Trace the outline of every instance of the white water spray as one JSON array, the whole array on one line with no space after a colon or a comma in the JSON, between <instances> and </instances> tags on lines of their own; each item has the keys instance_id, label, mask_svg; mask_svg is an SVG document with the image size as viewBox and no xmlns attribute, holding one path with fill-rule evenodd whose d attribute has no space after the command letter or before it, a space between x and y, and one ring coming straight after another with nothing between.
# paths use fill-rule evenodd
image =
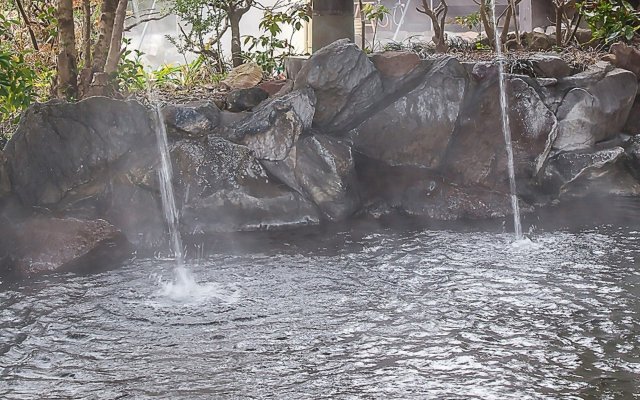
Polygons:
<instances>
[{"instance_id":1,"label":"white water spray","mask_svg":"<svg viewBox=\"0 0 640 400\"><path fill-rule=\"evenodd\" d=\"M160 158L159 179L163 212L169 231L171 246L176 261L175 272L175 279L173 283L168 284L167 289L178 292L186 291L196 286L195 280L184 265L183 247L181 236L179 230L179 220L172 183L172 166L169 151L166 127L162 116L160 103L156 102L155 106L156 122L156 133L157 145Z\"/></svg>"},{"instance_id":2,"label":"white water spray","mask_svg":"<svg viewBox=\"0 0 640 400\"><path fill-rule=\"evenodd\" d=\"M491 2L494 31L494 38L499 71L499 81L500 101L502 120L502 128L505 141L507 156L511 201L513 211L515 235L517 240L523 239L516 184L515 175L514 160L507 101L506 93L505 64L504 56L502 50L502 46L497 23L496 8L496 1L492 0Z\"/></svg>"}]
</instances>

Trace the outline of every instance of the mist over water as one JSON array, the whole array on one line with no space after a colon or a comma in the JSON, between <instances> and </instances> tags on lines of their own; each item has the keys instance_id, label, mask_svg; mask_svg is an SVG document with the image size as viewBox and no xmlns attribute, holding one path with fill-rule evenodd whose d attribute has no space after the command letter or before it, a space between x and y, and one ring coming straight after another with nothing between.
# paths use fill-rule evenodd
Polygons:
<instances>
[{"instance_id":1,"label":"mist over water","mask_svg":"<svg viewBox=\"0 0 640 400\"><path fill-rule=\"evenodd\" d=\"M172 274L173 260L137 260L122 269L86 276L61 274L4 287L0 292L0 398L114 398L233 399L244 398L320 399L373 398L422 399L426 398L483 399L633 398L640 383L640 232L628 229L604 228L534 234L533 245L513 245L512 234L469 232L378 229L367 227L320 235L275 237L272 245L255 248L251 242L236 241L236 252L218 252L185 262L205 282L205 294L178 299L164 295L158 277Z\"/></svg>"}]
</instances>

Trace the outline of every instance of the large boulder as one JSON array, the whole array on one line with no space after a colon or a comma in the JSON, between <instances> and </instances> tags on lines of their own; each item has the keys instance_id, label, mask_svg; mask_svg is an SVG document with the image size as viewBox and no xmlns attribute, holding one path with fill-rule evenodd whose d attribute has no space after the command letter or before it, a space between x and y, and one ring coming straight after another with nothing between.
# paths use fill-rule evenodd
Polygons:
<instances>
[{"instance_id":1,"label":"large boulder","mask_svg":"<svg viewBox=\"0 0 640 400\"><path fill-rule=\"evenodd\" d=\"M254 187L250 188L224 189L216 192L210 196L192 201L183 207L181 219L181 228L184 233L191 235L203 235L227 232L254 231L288 229L311 225L317 225L320 221L318 212L314 205L297 193L275 185L268 185L261 188Z\"/></svg>"},{"instance_id":2,"label":"large boulder","mask_svg":"<svg viewBox=\"0 0 640 400\"><path fill-rule=\"evenodd\" d=\"M132 101L121 101L99 97L93 97L74 104L55 101L31 106L24 115L16 132L5 147L5 154L8 160L9 177L15 192L25 205L42 206L46 207L55 205L64 199L66 203L95 196L102 192L109 177L130 167L130 162L136 162L136 151L155 145L155 137L147 110L139 103Z\"/></svg>"},{"instance_id":3,"label":"large boulder","mask_svg":"<svg viewBox=\"0 0 640 400\"><path fill-rule=\"evenodd\" d=\"M178 138L194 138L206 136L219 126L220 122L220 111L215 104L208 102L197 102L193 103L176 105L167 105L162 108L162 113L166 126L168 135Z\"/></svg>"},{"instance_id":4,"label":"large boulder","mask_svg":"<svg viewBox=\"0 0 640 400\"><path fill-rule=\"evenodd\" d=\"M555 110L558 121L558 134L553 146L556 150L566 151L573 151L592 148L595 143L609 138L622 131L628 118L635 99L638 86L637 80L634 74L622 69L613 69L606 67L596 68L558 81L556 85L546 86L543 90L543 97L552 110Z\"/></svg>"},{"instance_id":5,"label":"large boulder","mask_svg":"<svg viewBox=\"0 0 640 400\"><path fill-rule=\"evenodd\" d=\"M627 156L624 148L616 146L594 152L564 152L551 158L546 167L542 178L545 186L553 191L561 198L568 198L611 195L618 196L640 196L640 183L631 175L627 166Z\"/></svg>"},{"instance_id":6,"label":"large boulder","mask_svg":"<svg viewBox=\"0 0 640 400\"><path fill-rule=\"evenodd\" d=\"M497 76L493 75L479 83L466 98L452 139L448 149L443 172L451 180L467 187L480 186L502 192L509 192L508 165L505 141L502 125L502 114L499 99L500 95ZM555 116L547 107L533 88L519 77L509 76L506 81L509 124L511 135L516 177L523 183L518 188L523 189L525 183L537 174L550 150L553 141L557 124Z\"/></svg>"},{"instance_id":7,"label":"large boulder","mask_svg":"<svg viewBox=\"0 0 640 400\"><path fill-rule=\"evenodd\" d=\"M540 54L535 54L528 60L530 61L534 72L537 77L544 78L563 78L569 76L571 73L571 68L563 58L557 55L545 53L538 53Z\"/></svg>"},{"instance_id":8,"label":"large boulder","mask_svg":"<svg viewBox=\"0 0 640 400\"><path fill-rule=\"evenodd\" d=\"M313 90L307 88L293 91L281 97L275 98L262 104L251 114L231 128L227 136L233 141L245 145L252 150L257 159L273 161L283 160L304 130L310 128L313 120L316 99Z\"/></svg>"},{"instance_id":9,"label":"large boulder","mask_svg":"<svg viewBox=\"0 0 640 400\"><path fill-rule=\"evenodd\" d=\"M294 88L298 89L309 87L313 88L317 97L316 112L313 120L314 126L321 128L327 132L342 131L351 125L354 121L367 114L372 106L381 97L383 90L380 74L364 52L346 39L341 39L331 44L314 53L310 59L306 61L296 76Z\"/></svg>"},{"instance_id":10,"label":"large boulder","mask_svg":"<svg viewBox=\"0 0 640 400\"><path fill-rule=\"evenodd\" d=\"M359 204L356 173L353 155L350 147L338 139L325 135L313 135L299 140L284 160L275 162L262 162L268 171L284 183L316 204L329 220L343 220L355 212Z\"/></svg>"},{"instance_id":11,"label":"large boulder","mask_svg":"<svg viewBox=\"0 0 640 400\"><path fill-rule=\"evenodd\" d=\"M251 110L269 97L269 93L259 87L251 87L253 88L241 89L237 89L233 90L227 94L226 99L227 109L232 112L238 112Z\"/></svg>"},{"instance_id":12,"label":"large boulder","mask_svg":"<svg viewBox=\"0 0 640 400\"><path fill-rule=\"evenodd\" d=\"M0 275L22 278L26 278L58 271L76 271L89 272L113 266L129 257L131 249L124 235L112 225L103 220L82 220L71 218L55 218L43 216L32 216L23 221L3 227L2 238L0 242Z\"/></svg>"},{"instance_id":13,"label":"large boulder","mask_svg":"<svg viewBox=\"0 0 640 400\"><path fill-rule=\"evenodd\" d=\"M3 151L0 150L0 200L11 193L11 183L9 179L8 168L8 163Z\"/></svg>"},{"instance_id":14,"label":"large boulder","mask_svg":"<svg viewBox=\"0 0 640 400\"><path fill-rule=\"evenodd\" d=\"M462 65L454 58L445 58L435 62L414 89L404 95L385 108L375 113L351 132L354 149L368 156L393 166L404 165L422 166L435 169L440 166L453 133L468 86L468 74Z\"/></svg>"}]
</instances>

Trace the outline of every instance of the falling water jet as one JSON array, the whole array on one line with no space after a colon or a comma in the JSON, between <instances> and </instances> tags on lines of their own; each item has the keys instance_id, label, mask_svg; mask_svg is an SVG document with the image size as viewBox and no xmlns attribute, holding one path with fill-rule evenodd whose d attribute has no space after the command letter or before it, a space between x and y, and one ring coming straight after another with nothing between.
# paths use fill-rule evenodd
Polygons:
<instances>
[{"instance_id":1,"label":"falling water jet","mask_svg":"<svg viewBox=\"0 0 640 400\"><path fill-rule=\"evenodd\" d=\"M159 179L162 204L165 219L168 227L171 247L176 261L174 284L168 289L181 289L185 290L196 285L195 280L187 269L184 264L183 248L181 236L179 230L179 220L172 183L172 166L170 157L165 123L161 111L161 107L159 102L155 102L154 108L156 116L156 135L158 150L160 158Z\"/></svg>"},{"instance_id":2,"label":"falling water jet","mask_svg":"<svg viewBox=\"0 0 640 400\"><path fill-rule=\"evenodd\" d=\"M505 64L501 41L498 30L496 11L496 0L491 0L492 14L492 18L494 30L494 40L499 71L498 76L499 80L500 102L502 121L502 128L504 136L507 155L508 170L510 187L511 204L513 211L515 236L517 241L522 240L523 238L517 192L515 176L514 160L507 101L506 93Z\"/></svg>"}]
</instances>

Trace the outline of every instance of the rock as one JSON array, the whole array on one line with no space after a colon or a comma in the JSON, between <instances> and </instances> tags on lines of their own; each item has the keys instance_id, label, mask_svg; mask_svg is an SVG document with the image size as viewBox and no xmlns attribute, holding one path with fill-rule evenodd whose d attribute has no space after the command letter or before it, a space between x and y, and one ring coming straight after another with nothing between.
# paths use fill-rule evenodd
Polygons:
<instances>
[{"instance_id":1,"label":"rock","mask_svg":"<svg viewBox=\"0 0 640 400\"><path fill-rule=\"evenodd\" d=\"M394 78L405 76L415 69L421 62L421 61L417 54L405 51L387 51L379 53L374 53L370 58L376 68L382 76Z\"/></svg>"},{"instance_id":2,"label":"rock","mask_svg":"<svg viewBox=\"0 0 640 400\"><path fill-rule=\"evenodd\" d=\"M559 122L557 139L554 144L555 149L566 151L592 148L595 143L606 139L620 132L626 123L635 98L638 85L634 74L621 69L616 69L605 74L600 71L588 71L569 78L560 85L564 94L558 106L556 114Z\"/></svg>"},{"instance_id":3,"label":"rock","mask_svg":"<svg viewBox=\"0 0 640 400\"><path fill-rule=\"evenodd\" d=\"M615 66L619 68L625 69L634 73L639 80L640 78L640 50L621 42L613 44L610 48L610 53L614 56L612 61Z\"/></svg>"},{"instance_id":4,"label":"rock","mask_svg":"<svg viewBox=\"0 0 640 400\"><path fill-rule=\"evenodd\" d=\"M627 142L623 144L630 173L637 179L640 180L640 136L632 136Z\"/></svg>"},{"instance_id":5,"label":"rock","mask_svg":"<svg viewBox=\"0 0 640 400\"><path fill-rule=\"evenodd\" d=\"M88 221L70 218L65 219L40 216L34 216L9 227L9 231L3 230L0 252L3 263L0 275L22 278L28 278L47 273L62 271L74 271L89 272L113 266L129 257L130 247L124 235L109 223L103 220Z\"/></svg>"},{"instance_id":6,"label":"rock","mask_svg":"<svg viewBox=\"0 0 640 400\"><path fill-rule=\"evenodd\" d=\"M257 86L259 88L263 90L267 93L270 98L278 94L283 90L289 89L287 92L282 92L283 95L292 90L293 86L293 81L287 80L281 79L283 80L272 80L263 82Z\"/></svg>"},{"instance_id":7,"label":"rock","mask_svg":"<svg viewBox=\"0 0 640 400\"><path fill-rule=\"evenodd\" d=\"M299 194L271 185L256 191L249 191L245 188L220 190L208 197L197 200L186 205L183 209L181 223L184 233L194 235L203 235L226 232L273 230L315 225L319 223L319 214L316 208Z\"/></svg>"},{"instance_id":8,"label":"rock","mask_svg":"<svg viewBox=\"0 0 640 400\"><path fill-rule=\"evenodd\" d=\"M262 81L263 77L263 71L260 66L253 62L249 62L233 68L225 79L220 83L224 86L232 90L235 89L241 89L252 88Z\"/></svg>"},{"instance_id":9,"label":"rock","mask_svg":"<svg viewBox=\"0 0 640 400\"><path fill-rule=\"evenodd\" d=\"M25 113L17 130L6 146L4 155L8 158L9 175L15 192L23 203L30 206L53 206L64 199L66 204L94 196L102 192L109 177L129 168L131 162L136 162L137 150L155 146L155 138L147 111L141 104L131 101L121 101L98 97L93 97L74 104L55 101L31 106Z\"/></svg>"},{"instance_id":10,"label":"rock","mask_svg":"<svg viewBox=\"0 0 640 400\"><path fill-rule=\"evenodd\" d=\"M498 76L499 70L498 64L494 62L484 61L474 63L471 69L471 75L475 81L482 81L489 78Z\"/></svg>"},{"instance_id":11,"label":"rock","mask_svg":"<svg viewBox=\"0 0 640 400\"><path fill-rule=\"evenodd\" d=\"M310 128L313 118L316 101L313 90L307 89L296 90L284 96L272 99L262 104L253 113L237 124L229 133L229 137L235 142L245 145L252 150L256 158L261 160L278 161L284 159L303 131Z\"/></svg>"},{"instance_id":12,"label":"rock","mask_svg":"<svg viewBox=\"0 0 640 400\"><path fill-rule=\"evenodd\" d=\"M544 181L545 186L550 187L558 193L560 198L568 198L611 195L620 196L640 196L640 185L628 171L625 165L626 158L625 151L622 147L613 147L613 148L597 151L593 153L583 152L565 152L551 158L545 170Z\"/></svg>"},{"instance_id":13,"label":"rock","mask_svg":"<svg viewBox=\"0 0 640 400\"><path fill-rule=\"evenodd\" d=\"M220 189L237 189L253 180L267 181L266 173L247 147L232 143L222 138L210 135L205 142L190 140L179 141L171 147L171 155L174 171L174 191L180 203L188 203L196 199L209 196Z\"/></svg>"},{"instance_id":14,"label":"rock","mask_svg":"<svg viewBox=\"0 0 640 400\"><path fill-rule=\"evenodd\" d=\"M379 73L367 55L346 39L341 39L327 46L316 52L304 65L297 75L294 87L298 89L309 87L313 88L317 97L316 110L313 122L315 127L321 128L326 132L343 131L357 123L358 119L368 114L371 107L380 98L383 91L382 82Z\"/></svg>"},{"instance_id":15,"label":"rock","mask_svg":"<svg viewBox=\"0 0 640 400\"><path fill-rule=\"evenodd\" d=\"M575 37L576 41L580 44L586 44L590 42L593 38L593 34L591 30L586 28L579 28L576 30Z\"/></svg>"},{"instance_id":16,"label":"rock","mask_svg":"<svg viewBox=\"0 0 640 400\"><path fill-rule=\"evenodd\" d=\"M530 51L544 51L551 50L554 44L554 40L542 32L526 32L522 34L522 42L526 49Z\"/></svg>"},{"instance_id":17,"label":"rock","mask_svg":"<svg viewBox=\"0 0 640 400\"><path fill-rule=\"evenodd\" d=\"M463 66L455 58L445 58L435 62L415 88L382 110L375 113L354 130L351 134L355 150L371 158L382 161L392 166L405 165L423 166L430 168L439 168L453 132L468 85L468 76Z\"/></svg>"},{"instance_id":18,"label":"rock","mask_svg":"<svg viewBox=\"0 0 640 400\"><path fill-rule=\"evenodd\" d=\"M252 87L254 88L238 89L233 90L227 94L226 99L227 108L229 111L236 112L251 110L269 97L269 94L264 90L258 87Z\"/></svg>"},{"instance_id":19,"label":"rock","mask_svg":"<svg viewBox=\"0 0 640 400\"><path fill-rule=\"evenodd\" d=\"M181 105L167 105L162 108L162 113L167 129L167 135L177 138L194 138L206 136L219 126L220 122L220 111L215 104L207 102L200 102Z\"/></svg>"},{"instance_id":20,"label":"rock","mask_svg":"<svg viewBox=\"0 0 640 400\"><path fill-rule=\"evenodd\" d=\"M329 220L342 220L353 214L359 205L359 200L354 159L350 147L334 138L326 135L315 135L300 139L292 149L285 160L276 162L262 162L268 171L287 185L315 203Z\"/></svg>"},{"instance_id":21,"label":"rock","mask_svg":"<svg viewBox=\"0 0 640 400\"><path fill-rule=\"evenodd\" d=\"M640 98L637 96L634 102L629 113L629 115L625 124L622 129L622 131L631 135L636 135L640 134Z\"/></svg>"},{"instance_id":22,"label":"rock","mask_svg":"<svg viewBox=\"0 0 640 400\"><path fill-rule=\"evenodd\" d=\"M483 188L509 193L507 158L505 148L505 140L502 127L502 116L499 99L499 88L497 76L481 83L467 95L448 149L446 159L442 170L451 181L466 187L482 186ZM535 90L521 78L509 76L506 82L510 127L514 156L516 178L523 181L518 188L523 190L529 180L534 177L546 159L554 139L557 122L553 113L548 109Z\"/></svg>"},{"instance_id":23,"label":"rock","mask_svg":"<svg viewBox=\"0 0 640 400\"><path fill-rule=\"evenodd\" d=\"M549 54L535 54L529 59L532 64L535 75L541 78L562 78L571 75L571 68L560 56Z\"/></svg>"},{"instance_id":24,"label":"rock","mask_svg":"<svg viewBox=\"0 0 640 400\"><path fill-rule=\"evenodd\" d=\"M294 80L296 79L298 73L302 68L309 58L309 56L287 56L284 61L285 73L287 79Z\"/></svg>"}]
</instances>

